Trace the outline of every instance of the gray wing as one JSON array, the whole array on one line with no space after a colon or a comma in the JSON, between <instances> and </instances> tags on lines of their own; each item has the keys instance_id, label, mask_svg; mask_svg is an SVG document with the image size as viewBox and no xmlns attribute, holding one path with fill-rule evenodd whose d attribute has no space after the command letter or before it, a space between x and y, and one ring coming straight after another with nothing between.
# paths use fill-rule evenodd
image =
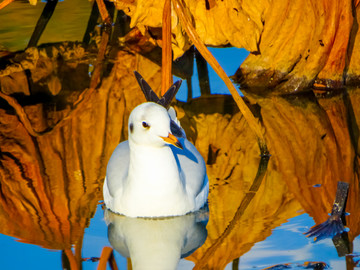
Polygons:
<instances>
[{"instance_id":1,"label":"gray wing","mask_svg":"<svg viewBox=\"0 0 360 270\"><path fill-rule=\"evenodd\" d=\"M173 147L171 147L179 167L182 175L185 182L186 189L189 193L194 194L195 197L204 192L206 193L205 189L208 184L208 179L206 173L206 167L204 159L195 147L191 142L184 138L178 138L183 146L183 150Z\"/></svg>"},{"instance_id":2,"label":"gray wing","mask_svg":"<svg viewBox=\"0 0 360 270\"><path fill-rule=\"evenodd\" d=\"M110 195L113 197L116 191L123 188L123 184L128 174L129 162L129 145L128 141L124 141L118 145L112 154L107 166L106 173L106 177L107 187Z\"/></svg>"}]
</instances>

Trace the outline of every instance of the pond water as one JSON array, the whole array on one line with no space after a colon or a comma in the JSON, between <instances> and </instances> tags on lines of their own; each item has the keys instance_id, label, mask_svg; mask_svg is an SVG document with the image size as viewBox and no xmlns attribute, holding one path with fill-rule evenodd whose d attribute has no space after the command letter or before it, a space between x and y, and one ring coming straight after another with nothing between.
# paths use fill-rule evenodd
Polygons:
<instances>
[{"instance_id":1,"label":"pond water","mask_svg":"<svg viewBox=\"0 0 360 270\"><path fill-rule=\"evenodd\" d=\"M186 216L162 219L133 219L113 214L105 210L102 201L102 188L107 162L116 145L127 138L127 120L132 108L145 100L133 76L133 70L138 70L158 93L161 80L161 71L155 60L124 47L110 44L104 61L97 63L100 37L95 35L93 43L81 44L87 23L92 6L88 1L64 1L59 3L37 46L25 50L32 32L45 4L40 2L35 7L20 1L11 4L0 12L3 23L0 27L0 65L0 233L1 269L111 269L110 262L114 260L119 270L133 267L154 269L360 269L359 172L359 157L360 91L354 88L335 93L309 92L284 96L259 96L243 90L254 115L260 118L271 157L262 157L255 137L224 85L209 67L210 94L198 86L198 73L195 65L190 84L184 81L174 105L187 136L196 146L206 161L210 187L208 209ZM347 228L341 235L325 237L317 240L304 234L313 226L326 222L332 210L339 180L350 184L343 221ZM234 73L248 53L239 49L210 49L229 76ZM114 253L109 262L104 260L112 248ZM193 98L189 98L188 91L191 86ZM195 60L191 57L180 64Z\"/></svg>"}]
</instances>

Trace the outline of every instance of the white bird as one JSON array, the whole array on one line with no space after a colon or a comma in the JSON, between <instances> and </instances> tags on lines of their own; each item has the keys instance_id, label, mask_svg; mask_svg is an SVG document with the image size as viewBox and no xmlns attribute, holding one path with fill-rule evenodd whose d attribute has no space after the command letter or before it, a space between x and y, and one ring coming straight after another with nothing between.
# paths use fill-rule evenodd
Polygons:
<instances>
[{"instance_id":1,"label":"white bird","mask_svg":"<svg viewBox=\"0 0 360 270\"><path fill-rule=\"evenodd\" d=\"M138 72L134 73L148 101L156 101L144 103L138 106L131 112L128 123L129 137L128 141L121 142L114 151L108 163L103 190L104 201L107 208L116 213L131 217L152 217L175 216L183 215L198 210L206 204L209 188L209 184L204 160L193 144L186 139L185 132L178 126L176 117L172 120L167 108L180 86L181 81L174 84L160 100Z\"/></svg>"}]
</instances>

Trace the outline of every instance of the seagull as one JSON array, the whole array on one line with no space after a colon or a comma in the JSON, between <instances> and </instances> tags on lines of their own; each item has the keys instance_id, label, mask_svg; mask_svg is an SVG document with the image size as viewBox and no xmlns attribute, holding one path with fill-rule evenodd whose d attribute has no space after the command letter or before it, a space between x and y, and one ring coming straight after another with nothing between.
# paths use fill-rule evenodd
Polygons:
<instances>
[{"instance_id":1,"label":"seagull","mask_svg":"<svg viewBox=\"0 0 360 270\"><path fill-rule=\"evenodd\" d=\"M174 109L170 107L170 103L181 85L181 81L174 83L160 100L155 93L139 73L135 72L135 76L148 102L143 103L134 108L129 117L128 126L128 140L120 143L113 152L107 166L103 189L104 203L110 211L130 217L163 217L184 215L199 210L206 204L209 190L209 184L204 159L192 143L186 139L186 135L177 118Z\"/></svg>"}]
</instances>

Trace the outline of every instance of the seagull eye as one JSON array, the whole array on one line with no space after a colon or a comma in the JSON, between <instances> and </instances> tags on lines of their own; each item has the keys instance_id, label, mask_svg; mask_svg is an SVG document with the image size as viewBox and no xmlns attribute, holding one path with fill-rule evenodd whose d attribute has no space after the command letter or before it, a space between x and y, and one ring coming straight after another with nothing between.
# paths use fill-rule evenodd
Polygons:
<instances>
[{"instance_id":1,"label":"seagull eye","mask_svg":"<svg viewBox=\"0 0 360 270\"><path fill-rule=\"evenodd\" d=\"M144 121L143 120L142 125L144 128L150 128L150 125Z\"/></svg>"}]
</instances>

